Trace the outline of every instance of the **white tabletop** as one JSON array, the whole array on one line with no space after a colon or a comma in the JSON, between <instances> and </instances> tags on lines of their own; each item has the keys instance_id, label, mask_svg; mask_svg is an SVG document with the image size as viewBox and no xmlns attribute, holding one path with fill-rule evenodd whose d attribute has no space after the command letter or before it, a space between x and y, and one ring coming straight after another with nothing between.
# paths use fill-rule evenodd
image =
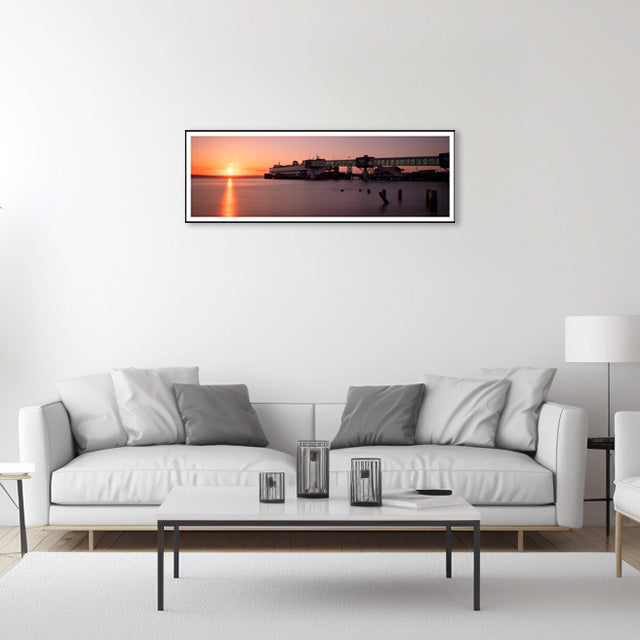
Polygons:
<instances>
[{"instance_id":1,"label":"white tabletop","mask_svg":"<svg viewBox=\"0 0 640 640\"><path fill-rule=\"evenodd\" d=\"M0 462L0 475L13 475L28 474L33 473L35 468L34 463L16 462Z\"/></svg>"},{"instance_id":2,"label":"white tabletop","mask_svg":"<svg viewBox=\"0 0 640 640\"><path fill-rule=\"evenodd\" d=\"M457 497L456 504L419 510L407 508L384 506L384 496L382 507L352 507L347 497L343 495L324 499L308 499L295 497L295 488L287 487L289 494L284 504L267 504L259 502L258 487L225 488L215 487L188 487L178 486L173 488L157 511L157 520L174 521L202 521L209 520L218 522L231 521L298 521L302 524L307 521L359 521L373 524L377 521L398 521L422 523L430 521L480 521L480 513L461 497Z\"/></svg>"}]
</instances>

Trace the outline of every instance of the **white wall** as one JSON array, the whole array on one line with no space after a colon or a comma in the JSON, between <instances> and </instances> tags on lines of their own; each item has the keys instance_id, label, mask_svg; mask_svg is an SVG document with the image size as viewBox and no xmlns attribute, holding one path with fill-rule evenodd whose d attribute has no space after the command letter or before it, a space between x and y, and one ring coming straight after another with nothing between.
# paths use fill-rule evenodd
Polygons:
<instances>
[{"instance_id":1,"label":"white wall","mask_svg":"<svg viewBox=\"0 0 640 640\"><path fill-rule=\"evenodd\" d=\"M640 269L637 181L640 175L638 3L567 1L270 1L218 2L25 0L0 6L0 206L0 459L17 459L17 410L55 395L51 380L123 366L200 365L203 383L246 381L254 400L341 401L349 384L412 382L420 372L469 375L478 366L558 366L552 398L588 408L592 435L601 434L605 419L606 369L603 365L566 365L563 361L563 317L569 314L640 313L637 275ZM457 222L453 225L403 224L290 224L184 225L184 129L238 129L457 129ZM640 409L640 367L625 365L614 370L615 409ZM588 495L602 494L602 453L589 453Z\"/></svg>"}]
</instances>

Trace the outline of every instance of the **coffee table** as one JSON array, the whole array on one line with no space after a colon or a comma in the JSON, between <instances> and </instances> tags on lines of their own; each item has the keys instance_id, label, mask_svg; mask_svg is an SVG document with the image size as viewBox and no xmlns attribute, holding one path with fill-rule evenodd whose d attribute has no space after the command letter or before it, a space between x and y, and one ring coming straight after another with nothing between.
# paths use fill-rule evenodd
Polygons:
<instances>
[{"instance_id":1,"label":"coffee table","mask_svg":"<svg viewBox=\"0 0 640 640\"><path fill-rule=\"evenodd\" d=\"M159 611L164 609L164 563L165 529L173 529L173 578L179 578L179 527L207 527L224 530L420 530L444 526L446 554L445 571L447 578L451 578L452 526L474 527L473 610L480 610L480 513L462 498L457 498L456 504L419 510L386 506L376 507L351 507L346 496L332 496L327 499L288 498L282 504L266 504L258 502L258 487L245 488L195 487L178 486L173 488L157 511L157 605Z\"/></svg>"}]
</instances>

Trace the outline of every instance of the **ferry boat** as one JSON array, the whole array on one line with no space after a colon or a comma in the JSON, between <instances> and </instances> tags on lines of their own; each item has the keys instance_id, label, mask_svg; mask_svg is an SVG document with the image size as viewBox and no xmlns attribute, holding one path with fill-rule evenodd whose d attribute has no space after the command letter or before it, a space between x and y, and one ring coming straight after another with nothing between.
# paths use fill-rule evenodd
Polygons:
<instances>
[{"instance_id":1,"label":"ferry boat","mask_svg":"<svg viewBox=\"0 0 640 640\"><path fill-rule=\"evenodd\" d=\"M329 165L326 160L316 156L316 159L307 159L302 162L294 161L289 165L276 164L269 169L269 172L264 174L265 179L273 178L274 179L315 179L323 177L335 176L334 168Z\"/></svg>"},{"instance_id":2,"label":"ferry boat","mask_svg":"<svg viewBox=\"0 0 640 640\"><path fill-rule=\"evenodd\" d=\"M312 171L306 167L304 163L302 164L295 160L289 165L276 164L269 169L269 174L271 178L278 179L310 179L316 176L312 176ZM268 176L265 173L265 178Z\"/></svg>"}]
</instances>

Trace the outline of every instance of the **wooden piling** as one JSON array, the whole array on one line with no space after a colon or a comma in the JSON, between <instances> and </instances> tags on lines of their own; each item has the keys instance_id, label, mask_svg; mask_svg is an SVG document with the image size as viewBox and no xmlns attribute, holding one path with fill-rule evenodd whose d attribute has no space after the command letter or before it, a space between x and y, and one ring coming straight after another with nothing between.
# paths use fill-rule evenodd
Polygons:
<instances>
[{"instance_id":1,"label":"wooden piling","mask_svg":"<svg viewBox=\"0 0 640 640\"><path fill-rule=\"evenodd\" d=\"M399 189L398 192L398 201L402 201L403 194L402 189Z\"/></svg>"},{"instance_id":2,"label":"wooden piling","mask_svg":"<svg viewBox=\"0 0 640 640\"><path fill-rule=\"evenodd\" d=\"M431 212L437 212L437 191L428 189L425 190L426 204L426 208Z\"/></svg>"},{"instance_id":3,"label":"wooden piling","mask_svg":"<svg viewBox=\"0 0 640 640\"><path fill-rule=\"evenodd\" d=\"M379 192L379 195L383 201L385 205L389 204L389 202L387 198L387 194L386 189L383 189L383 190Z\"/></svg>"},{"instance_id":4,"label":"wooden piling","mask_svg":"<svg viewBox=\"0 0 640 640\"><path fill-rule=\"evenodd\" d=\"M369 187L367 190L367 194L370 194L371 193L371 189Z\"/></svg>"}]
</instances>

